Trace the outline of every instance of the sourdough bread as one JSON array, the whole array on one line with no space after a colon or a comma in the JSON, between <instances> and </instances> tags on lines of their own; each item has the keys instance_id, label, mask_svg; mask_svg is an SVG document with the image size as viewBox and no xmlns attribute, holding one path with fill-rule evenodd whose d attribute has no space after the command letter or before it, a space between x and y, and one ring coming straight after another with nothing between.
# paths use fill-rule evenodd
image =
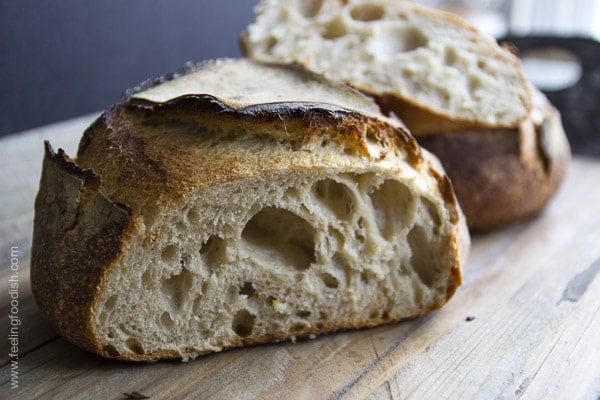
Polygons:
<instances>
[{"instance_id":1,"label":"sourdough bread","mask_svg":"<svg viewBox=\"0 0 600 400\"><path fill-rule=\"evenodd\" d=\"M414 317L442 306L456 292L469 243L465 222L449 182L435 158L421 148L400 124L377 114L377 106L353 89L333 84L296 66L264 65L245 60L220 60L187 69L184 74L142 84L102 115L83 135L75 161L47 144L39 192L36 200L31 272L32 290L43 313L60 333L79 346L107 357L128 360L187 359L222 349L386 323Z\"/></svg>"}]
</instances>

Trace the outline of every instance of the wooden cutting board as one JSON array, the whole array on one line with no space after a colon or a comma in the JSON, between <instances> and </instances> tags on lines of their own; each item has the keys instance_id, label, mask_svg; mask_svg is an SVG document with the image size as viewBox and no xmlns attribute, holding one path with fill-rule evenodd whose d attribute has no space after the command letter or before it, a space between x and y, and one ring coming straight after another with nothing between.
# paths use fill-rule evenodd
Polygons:
<instances>
[{"instance_id":1,"label":"wooden cutting board","mask_svg":"<svg viewBox=\"0 0 600 400\"><path fill-rule=\"evenodd\" d=\"M95 116L88 116L1 139L0 212L0 318L2 329L0 345L0 399L122 399L133 392L154 399L335 398L413 399L434 398L579 398L597 399L600 394L600 279L596 277L600 271L600 160L575 157L565 183L546 211L538 219L489 234L474 237L471 256L464 270L464 285L443 309L418 319L372 329L338 333L309 340L251 347L206 356L187 363L177 361L137 364L107 360L79 349L58 336L43 319L31 295L29 281L29 260L34 199L39 179L44 138L74 156L79 136ZM12 345L9 340L11 287L18 281L18 359L8 357Z\"/></svg>"}]
</instances>

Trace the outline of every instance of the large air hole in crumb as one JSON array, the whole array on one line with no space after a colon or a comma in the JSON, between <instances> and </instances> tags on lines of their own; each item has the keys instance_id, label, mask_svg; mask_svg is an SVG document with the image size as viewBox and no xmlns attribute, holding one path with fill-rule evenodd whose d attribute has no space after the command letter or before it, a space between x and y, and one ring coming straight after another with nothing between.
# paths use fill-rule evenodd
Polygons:
<instances>
[{"instance_id":1,"label":"large air hole in crumb","mask_svg":"<svg viewBox=\"0 0 600 400\"><path fill-rule=\"evenodd\" d=\"M314 228L305 220L287 210L268 206L252 217L245 227L242 233L242 249L246 255L263 265L280 266L289 267L298 270L306 270L315 260Z\"/></svg>"},{"instance_id":2,"label":"large air hole in crumb","mask_svg":"<svg viewBox=\"0 0 600 400\"><path fill-rule=\"evenodd\" d=\"M195 224L199 222L200 220L200 214L197 208L193 207L188 210L186 216L186 220L191 224Z\"/></svg>"},{"instance_id":3,"label":"large air hole in crumb","mask_svg":"<svg viewBox=\"0 0 600 400\"><path fill-rule=\"evenodd\" d=\"M113 345L104 345L102 349L105 353L106 352L109 356L116 357L120 355L119 353Z\"/></svg>"},{"instance_id":4,"label":"large air hole in crumb","mask_svg":"<svg viewBox=\"0 0 600 400\"><path fill-rule=\"evenodd\" d=\"M324 272L320 274L321 279L325 285L326 287L335 289L339 287L339 281L336 277L326 272Z\"/></svg>"},{"instance_id":5,"label":"large air hole in crumb","mask_svg":"<svg viewBox=\"0 0 600 400\"><path fill-rule=\"evenodd\" d=\"M203 244L200 250L201 257L203 264L208 271L212 271L213 270L224 262L226 249L226 244L225 240L215 235L214 235L209 238L205 244Z\"/></svg>"},{"instance_id":6,"label":"large air hole in crumb","mask_svg":"<svg viewBox=\"0 0 600 400\"><path fill-rule=\"evenodd\" d=\"M244 295L250 298L256 295L256 291L252 283L250 282L245 282L243 286L239 288L239 294Z\"/></svg>"},{"instance_id":7,"label":"large air hole in crumb","mask_svg":"<svg viewBox=\"0 0 600 400\"><path fill-rule=\"evenodd\" d=\"M369 284L371 283L372 273L366 270L362 270L364 271L361 271L360 278L361 282L365 284Z\"/></svg>"},{"instance_id":8,"label":"large air hole in crumb","mask_svg":"<svg viewBox=\"0 0 600 400\"><path fill-rule=\"evenodd\" d=\"M307 18L311 18L317 15L321 9L323 5L323 0L300 0L298 3L298 10L303 17Z\"/></svg>"},{"instance_id":9,"label":"large air hole in crumb","mask_svg":"<svg viewBox=\"0 0 600 400\"><path fill-rule=\"evenodd\" d=\"M480 77L476 75L470 75L468 79L468 90L471 95L473 95L475 91L476 91L481 88L482 84L482 81Z\"/></svg>"},{"instance_id":10,"label":"large air hole in crumb","mask_svg":"<svg viewBox=\"0 0 600 400\"><path fill-rule=\"evenodd\" d=\"M435 271L434 258L430 251L431 245L428 241L426 233L423 227L416 225L408 234L407 239L412 253L411 258L411 265L421 280L425 285L430 286L433 282Z\"/></svg>"},{"instance_id":11,"label":"large air hole in crumb","mask_svg":"<svg viewBox=\"0 0 600 400\"><path fill-rule=\"evenodd\" d=\"M330 179L325 179L314 184L313 191L319 201L339 219L347 217L353 212L354 204L352 195L348 187L343 184Z\"/></svg>"},{"instance_id":12,"label":"large air hole in crumb","mask_svg":"<svg viewBox=\"0 0 600 400\"><path fill-rule=\"evenodd\" d=\"M303 331L309 328L309 324L308 324L305 322L296 322L290 327L290 331L295 333Z\"/></svg>"},{"instance_id":13,"label":"large air hole in crumb","mask_svg":"<svg viewBox=\"0 0 600 400\"><path fill-rule=\"evenodd\" d=\"M172 264L178 261L179 259L179 247L176 245L172 244L165 247L161 253L161 257L162 261L168 264Z\"/></svg>"},{"instance_id":14,"label":"large air hole in crumb","mask_svg":"<svg viewBox=\"0 0 600 400\"><path fill-rule=\"evenodd\" d=\"M459 59L459 56L456 49L452 47L449 47L445 50L444 55L444 64L448 66L454 66L458 63Z\"/></svg>"},{"instance_id":15,"label":"large air hole in crumb","mask_svg":"<svg viewBox=\"0 0 600 400\"><path fill-rule=\"evenodd\" d=\"M405 53L413 51L419 48L424 47L428 44L428 39L418 28L404 27L398 27L381 30L371 41L370 48L372 52L376 54L379 58L386 59L390 58L400 53Z\"/></svg>"},{"instance_id":16,"label":"large air hole in crumb","mask_svg":"<svg viewBox=\"0 0 600 400\"><path fill-rule=\"evenodd\" d=\"M321 34L324 39L334 39L342 37L347 34L347 27L342 17L340 15L326 23Z\"/></svg>"},{"instance_id":17,"label":"large air hole in crumb","mask_svg":"<svg viewBox=\"0 0 600 400\"><path fill-rule=\"evenodd\" d=\"M232 329L238 336L242 337L246 337L250 335L254 327L256 317L247 310L243 309L236 313L232 322Z\"/></svg>"},{"instance_id":18,"label":"large air hole in crumb","mask_svg":"<svg viewBox=\"0 0 600 400\"><path fill-rule=\"evenodd\" d=\"M393 237L399 227L410 225L414 216L415 206L413 198L410 189L405 185L395 180L388 179L370 194L377 225L383 237L389 240Z\"/></svg>"},{"instance_id":19,"label":"large air hole in crumb","mask_svg":"<svg viewBox=\"0 0 600 400\"><path fill-rule=\"evenodd\" d=\"M193 285L193 273L185 269L182 269L181 273L173 275L169 278L164 280L161 285L161 292L168 306L173 310L179 310L182 308L184 300Z\"/></svg>"},{"instance_id":20,"label":"large air hole in crumb","mask_svg":"<svg viewBox=\"0 0 600 400\"><path fill-rule=\"evenodd\" d=\"M140 342L136 339L132 338L130 338L126 341L126 345L129 350L133 353L137 355L143 355L144 351L142 347Z\"/></svg>"},{"instance_id":21,"label":"large air hole in crumb","mask_svg":"<svg viewBox=\"0 0 600 400\"><path fill-rule=\"evenodd\" d=\"M301 197L301 193L299 189L295 187L290 187L286 190L285 195L285 197L292 199L298 199Z\"/></svg>"},{"instance_id":22,"label":"large air hole in crumb","mask_svg":"<svg viewBox=\"0 0 600 400\"><path fill-rule=\"evenodd\" d=\"M363 21L365 22L378 20L382 19L385 14L385 10L383 6L375 4L361 4L356 6L351 9L350 14L351 18L358 21Z\"/></svg>"},{"instance_id":23,"label":"large air hole in crumb","mask_svg":"<svg viewBox=\"0 0 600 400\"><path fill-rule=\"evenodd\" d=\"M162 325L168 328L172 328L175 324L175 323L171 316L169 312L165 311L161 316L161 321Z\"/></svg>"}]
</instances>

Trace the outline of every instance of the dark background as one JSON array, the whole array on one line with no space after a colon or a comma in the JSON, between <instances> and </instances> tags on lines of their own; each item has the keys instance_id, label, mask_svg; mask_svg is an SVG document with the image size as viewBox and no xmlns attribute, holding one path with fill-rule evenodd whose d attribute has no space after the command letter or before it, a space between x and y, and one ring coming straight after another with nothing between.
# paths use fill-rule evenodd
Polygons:
<instances>
[{"instance_id":1,"label":"dark background","mask_svg":"<svg viewBox=\"0 0 600 400\"><path fill-rule=\"evenodd\" d=\"M253 19L252 7L259 1L247 0L149 0L140 1L118 0L0 0L0 136L101 110L119 99L123 90L147 78L174 71L188 60L196 61L207 58L240 56L237 36Z\"/></svg>"}]
</instances>

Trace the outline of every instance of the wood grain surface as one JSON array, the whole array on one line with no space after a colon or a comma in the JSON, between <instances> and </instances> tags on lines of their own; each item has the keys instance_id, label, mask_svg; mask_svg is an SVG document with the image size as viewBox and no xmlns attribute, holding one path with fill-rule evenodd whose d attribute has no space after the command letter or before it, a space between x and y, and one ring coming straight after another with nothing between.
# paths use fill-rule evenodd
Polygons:
<instances>
[{"instance_id":1,"label":"wood grain surface","mask_svg":"<svg viewBox=\"0 0 600 400\"><path fill-rule=\"evenodd\" d=\"M137 392L152 399L282 399L348 398L397 399L545 398L570 399L597 399L600 395L600 256L600 160L574 158L565 183L546 211L536 219L492 233L474 237L471 256L464 270L464 283L450 303L440 310L418 319L372 329L344 332L296 342L257 346L218 353L184 363L173 361L139 364L107 360L77 348L55 334L42 317L31 295L28 274L34 199L39 179L44 138L74 156L79 136L95 116L87 116L2 139L0 219L0 321L2 328L0 347L0 399L125 399L125 393ZM11 374L15 369L10 357L9 327L11 264L18 263L19 338L18 389L11 389Z\"/></svg>"}]
</instances>

